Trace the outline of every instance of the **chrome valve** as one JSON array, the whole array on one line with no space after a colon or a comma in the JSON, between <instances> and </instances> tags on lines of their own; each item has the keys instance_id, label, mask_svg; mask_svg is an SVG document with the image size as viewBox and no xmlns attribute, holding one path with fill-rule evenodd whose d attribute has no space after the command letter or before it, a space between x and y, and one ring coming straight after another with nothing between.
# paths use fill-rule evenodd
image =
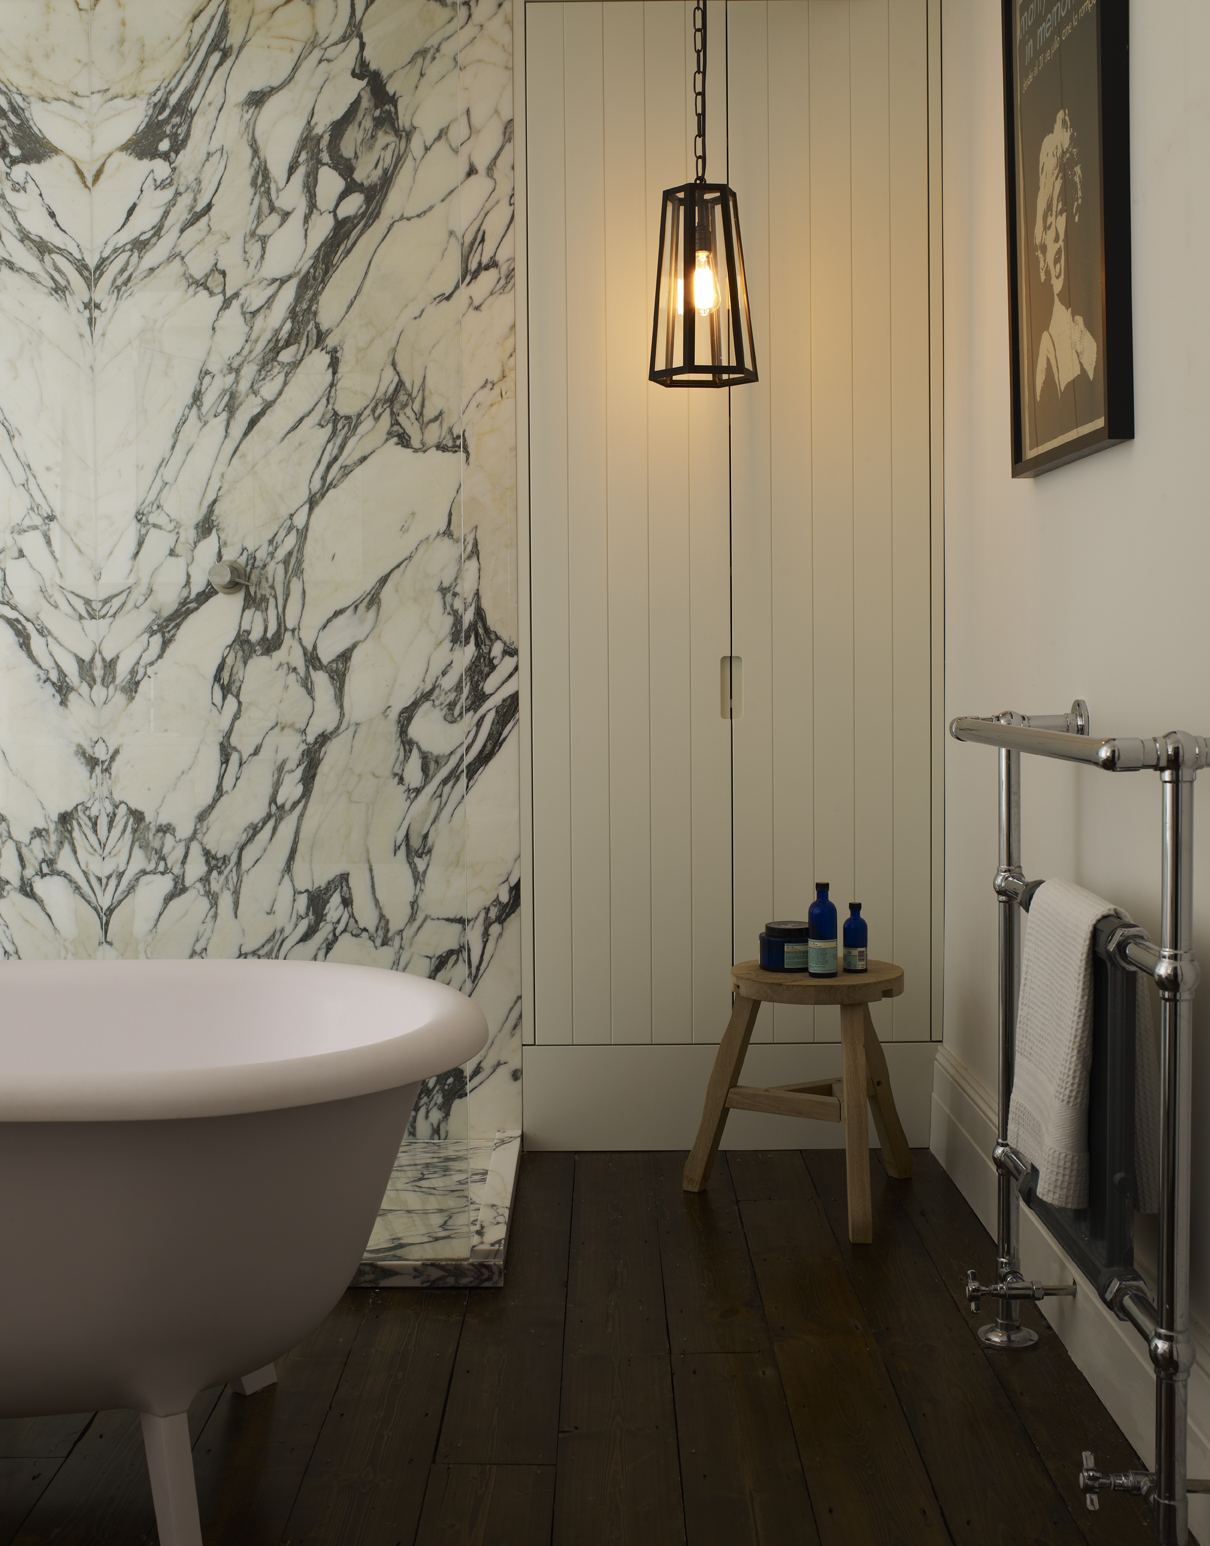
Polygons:
<instances>
[{"instance_id":1,"label":"chrome valve","mask_svg":"<svg viewBox=\"0 0 1210 1546\"><path fill-rule=\"evenodd\" d=\"M1026 1280L1018 1275L993 1285L980 1285L977 1270L971 1269L967 1275L966 1296L972 1312L978 1313L982 1296L1005 1300L1025 1300L1040 1301L1048 1297L1074 1297L1076 1293L1076 1283L1062 1284L1044 1284L1035 1280Z\"/></svg>"},{"instance_id":2,"label":"chrome valve","mask_svg":"<svg viewBox=\"0 0 1210 1546\"><path fill-rule=\"evenodd\" d=\"M215 590L222 594L236 594L249 584L249 574L242 564L232 561L222 561L214 564L210 569L208 578Z\"/></svg>"},{"instance_id":3,"label":"chrome valve","mask_svg":"<svg viewBox=\"0 0 1210 1546\"><path fill-rule=\"evenodd\" d=\"M1082 1454L1083 1467L1079 1474L1079 1489L1084 1493L1088 1510L1095 1511L1099 1509L1099 1491L1121 1491L1139 1496L1149 1501L1154 1493L1155 1483L1155 1473L1144 1471L1133 1471L1117 1473L1103 1473L1095 1469L1095 1459L1092 1452L1085 1450Z\"/></svg>"}]
</instances>

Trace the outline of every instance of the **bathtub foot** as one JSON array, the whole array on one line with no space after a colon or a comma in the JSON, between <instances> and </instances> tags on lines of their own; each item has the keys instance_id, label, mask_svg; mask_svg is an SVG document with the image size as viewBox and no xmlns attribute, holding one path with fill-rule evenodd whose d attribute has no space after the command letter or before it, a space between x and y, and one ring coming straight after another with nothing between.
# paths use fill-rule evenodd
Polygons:
<instances>
[{"instance_id":1,"label":"bathtub foot","mask_svg":"<svg viewBox=\"0 0 1210 1546\"><path fill-rule=\"evenodd\" d=\"M236 1380L232 1381L232 1391L243 1396L249 1396L266 1387L276 1382L276 1374L274 1365L270 1363L261 1368Z\"/></svg>"},{"instance_id":2,"label":"bathtub foot","mask_svg":"<svg viewBox=\"0 0 1210 1546\"><path fill-rule=\"evenodd\" d=\"M151 1483L160 1546L202 1546L201 1534L187 1415L183 1412L165 1418L142 1412L141 1417L146 1456Z\"/></svg>"}]
</instances>

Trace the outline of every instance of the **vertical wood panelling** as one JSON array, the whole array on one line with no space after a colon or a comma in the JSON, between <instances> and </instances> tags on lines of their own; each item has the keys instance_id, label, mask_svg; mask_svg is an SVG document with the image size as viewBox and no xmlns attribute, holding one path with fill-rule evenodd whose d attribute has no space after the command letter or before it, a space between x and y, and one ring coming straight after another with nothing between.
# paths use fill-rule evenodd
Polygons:
<instances>
[{"instance_id":1,"label":"vertical wood panelling","mask_svg":"<svg viewBox=\"0 0 1210 1546\"><path fill-rule=\"evenodd\" d=\"M757 357L762 379L731 395L732 644L743 663L743 714L732 722L734 798L734 927L736 955L746 959L754 953L759 932L773 913L773 585L771 498L771 379L769 360ZM754 332L764 343L770 339L770 161L768 7L766 0L734 0L729 9L728 83L732 111L729 132L729 171L735 187L742 188L741 229ZM753 1040L773 1039L774 1014L759 1016Z\"/></svg>"},{"instance_id":2,"label":"vertical wood panelling","mask_svg":"<svg viewBox=\"0 0 1210 1546\"><path fill-rule=\"evenodd\" d=\"M689 393L647 385L647 484L649 520L650 759L652 1004L653 1039L658 1042L692 1041L693 997L692 821L688 793L691 775L691 708L689 552ZM686 131L686 80L683 6L652 0L644 6L644 53L647 244L645 327L649 327L654 290L662 190L690 177Z\"/></svg>"},{"instance_id":3,"label":"vertical wood panelling","mask_svg":"<svg viewBox=\"0 0 1210 1546\"><path fill-rule=\"evenodd\" d=\"M853 376L849 6L814 3L809 12L809 100L811 203L813 618L815 880L828 880L840 905L851 895L854 876L853 479ZM839 1040L839 1011L820 1009L816 1015L816 1040Z\"/></svg>"},{"instance_id":4,"label":"vertical wood panelling","mask_svg":"<svg viewBox=\"0 0 1210 1546\"><path fill-rule=\"evenodd\" d=\"M720 668L722 657L731 653L730 614L730 512L729 395L726 391L689 390L691 732L693 911L693 1040L717 1041L721 1036L729 1006L732 952L731 751L730 723L720 713ZM727 78L725 70L709 78L707 178L727 179ZM715 57L726 57L726 0L709 0L709 33L715 44ZM685 7L687 70L692 62L692 7ZM691 80L687 106L692 109Z\"/></svg>"},{"instance_id":5,"label":"vertical wood panelling","mask_svg":"<svg viewBox=\"0 0 1210 1546\"><path fill-rule=\"evenodd\" d=\"M573 1027L575 1043L607 1043L611 1040L610 975L609 620L607 514L603 21L601 0L584 0L564 8L565 198L567 224L567 323L569 535L571 694L572 867L571 875Z\"/></svg>"},{"instance_id":6,"label":"vertical wood panelling","mask_svg":"<svg viewBox=\"0 0 1210 1546\"><path fill-rule=\"evenodd\" d=\"M893 601L891 491L890 165L888 0L850 0L853 277L852 341L856 447L853 470L854 625L853 630L854 693L855 899L862 901L878 957L893 958L893 763L886 750L893 742ZM892 1035L891 1000L871 1007L879 1037Z\"/></svg>"},{"instance_id":7,"label":"vertical wood panelling","mask_svg":"<svg viewBox=\"0 0 1210 1546\"><path fill-rule=\"evenodd\" d=\"M604 6L605 262L608 581L611 1036L614 1042L651 1042L651 882L648 513L646 479L647 447L647 320L644 71L633 66L644 57L643 0L613 0Z\"/></svg>"},{"instance_id":8,"label":"vertical wood panelling","mask_svg":"<svg viewBox=\"0 0 1210 1546\"><path fill-rule=\"evenodd\" d=\"M931 793L925 775L931 760L931 580L929 474L928 200L921 195L928 186L927 0L897 0L890 8L890 107L893 572L895 734L894 738L895 956L914 986L893 1004L894 1039L930 1039L929 977L931 973Z\"/></svg>"},{"instance_id":9,"label":"vertical wood panelling","mask_svg":"<svg viewBox=\"0 0 1210 1546\"><path fill-rule=\"evenodd\" d=\"M770 227L769 238L770 317L777 320L765 336L765 358L770 387L773 661L771 675L773 690L773 918L805 918L814 893L815 853L813 770L815 740L813 671L814 589L812 469L812 375L811 126L803 104L803 83L810 69L809 9L804 0L769 5L768 35ZM772 1016L777 1041L812 1040L816 1034L813 1009L777 1005Z\"/></svg>"},{"instance_id":10,"label":"vertical wood panelling","mask_svg":"<svg viewBox=\"0 0 1210 1546\"><path fill-rule=\"evenodd\" d=\"M533 1019L535 1041L564 1044L572 1041L571 781L567 435L568 403L566 360L566 239L562 5L527 7L527 134L529 341L529 392L531 411L529 502L530 539L533 827L532 912L536 944Z\"/></svg>"},{"instance_id":11,"label":"vertical wood panelling","mask_svg":"<svg viewBox=\"0 0 1210 1546\"><path fill-rule=\"evenodd\" d=\"M663 390L645 381L662 189L693 177L692 6L657 0L583 0L527 6L535 991L537 1041L717 1041L726 1018L730 960L755 954L757 933L768 917L805 916L816 877L829 879L842 922L851 896L863 900L874 953L901 962L910 976L904 999L874 1009L881 1035L927 1040L932 1002L934 651L929 352L930 347L928 0L710 0L709 179L731 181L739 197L760 382L732 393ZM759 1034L781 1041L839 1039L837 1014L776 1007ZM733 652L743 659L743 715L730 723L720 712L720 660Z\"/></svg>"}]
</instances>

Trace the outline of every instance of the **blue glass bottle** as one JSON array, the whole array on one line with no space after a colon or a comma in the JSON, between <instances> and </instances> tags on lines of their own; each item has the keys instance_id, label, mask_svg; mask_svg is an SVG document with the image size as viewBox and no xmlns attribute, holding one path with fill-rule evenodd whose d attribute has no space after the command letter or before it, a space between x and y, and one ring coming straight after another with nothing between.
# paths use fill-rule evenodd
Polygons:
<instances>
[{"instance_id":1,"label":"blue glass bottle","mask_svg":"<svg viewBox=\"0 0 1210 1546\"><path fill-rule=\"evenodd\" d=\"M843 927L843 964L845 972L866 972L868 968L868 925L860 915L861 902L849 902L850 915L845 921Z\"/></svg>"},{"instance_id":2,"label":"blue glass bottle","mask_svg":"<svg viewBox=\"0 0 1210 1546\"><path fill-rule=\"evenodd\" d=\"M835 906L828 898L829 883L816 882L816 900L810 906L808 913L810 928L808 971L810 975L820 977L834 977L838 975L838 965L837 914Z\"/></svg>"}]
</instances>

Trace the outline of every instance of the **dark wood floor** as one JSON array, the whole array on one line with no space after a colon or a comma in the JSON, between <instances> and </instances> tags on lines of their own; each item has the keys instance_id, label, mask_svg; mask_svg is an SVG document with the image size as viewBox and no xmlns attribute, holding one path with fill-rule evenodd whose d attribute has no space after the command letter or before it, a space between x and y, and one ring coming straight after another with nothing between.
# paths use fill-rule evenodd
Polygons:
<instances>
[{"instance_id":1,"label":"dark wood floor","mask_svg":"<svg viewBox=\"0 0 1210 1546\"><path fill-rule=\"evenodd\" d=\"M505 1288L497 1291L350 1291L315 1334L279 1364L279 1384L247 1399L223 1389L201 1396L190 1413L206 1546L538 1546L605 1546L957 1543L972 1546L1114 1546L1151 1540L1141 1503L1118 1495L1088 1514L1075 1484L1082 1448L1091 1448L1105 1469L1140 1463L1042 1318L1025 1308L1042 1341L1028 1356L985 1355L961 1296L966 1269L994 1272L992 1242L935 1160L919 1151L912 1182L889 1181L874 1158L874 1245L847 1243L842 1153L731 1154L701 1198L681 1194L682 1154L526 1155ZM21 1546L131 1546L156 1540L137 1417L105 1412L97 1416L0 1423L0 1542Z\"/></svg>"}]
</instances>

